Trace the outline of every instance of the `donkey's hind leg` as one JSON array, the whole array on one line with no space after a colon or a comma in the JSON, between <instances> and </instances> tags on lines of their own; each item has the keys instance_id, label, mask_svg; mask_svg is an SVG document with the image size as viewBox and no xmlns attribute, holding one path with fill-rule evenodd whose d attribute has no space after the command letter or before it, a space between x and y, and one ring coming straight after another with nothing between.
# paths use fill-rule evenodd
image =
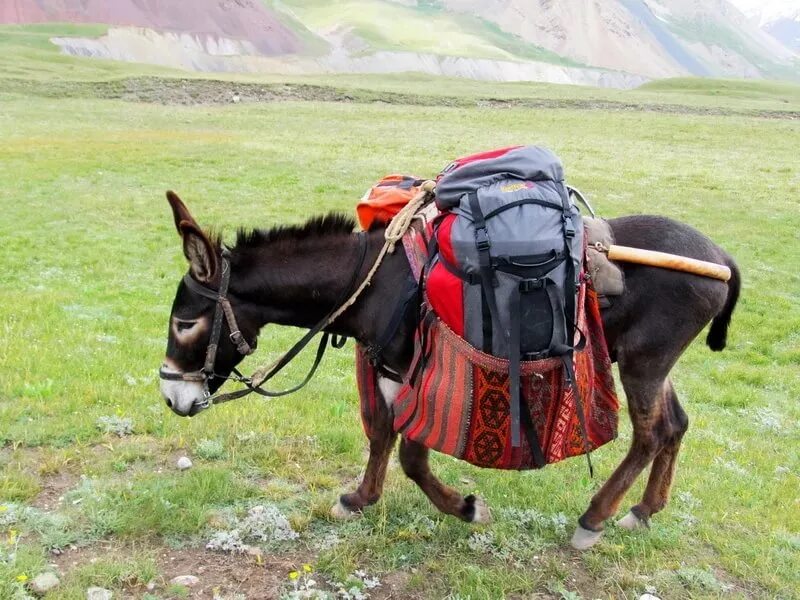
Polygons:
<instances>
[{"instance_id":1,"label":"donkey's hind leg","mask_svg":"<svg viewBox=\"0 0 800 600\"><path fill-rule=\"evenodd\" d=\"M406 475L415 482L431 501L440 511L457 517L467 522L486 523L490 522L491 516L487 506L481 499L473 495L463 497L457 490L445 485L432 474L428 463L429 451L426 447L402 437L399 452L401 465Z\"/></svg>"},{"instance_id":2,"label":"donkey's hind leg","mask_svg":"<svg viewBox=\"0 0 800 600\"><path fill-rule=\"evenodd\" d=\"M331 508L331 514L334 518L341 519L351 518L368 506L377 502L381 496L389 460L397 436L393 430L392 415L388 404L379 398L369 424L369 457L364 476L356 491L341 495L339 501Z\"/></svg>"},{"instance_id":3,"label":"donkey's hind leg","mask_svg":"<svg viewBox=\"0 0 800 600\"><path fill-rule=\"evenodd\" d=\"M664 379L654 380L647 376L638 376L626 371L623 361L620 359L620 374L628 401L629 411L633 426L633 439L627 455L611 476L592 499L589 507L579 520L579 524L571 541L573 547L580 550L588 549L598 541L602 533L604 521L616 513L624 496L639 475L655 457L664 445L665 441L660 430L664 405Z\"/></svg>"},{"instance_id":4,"label":"donkey's hind leg","mask_svg":"<svg viewBox=\"0 0 800 600\"><path fill-rule=\"evenodd\" d=\"M664 409L662 413L662 420L663 426L660 428L667 437L666 443L654 459L645 492L641 502L633 507L617 524L623 528L632 529L647 525L650 517L664 508L668 502L674 476L677 458L683 436L688 428L688 417L680 405L678 399L671 382L667 380L664 385Z\"/></svg>"}]
</instances>

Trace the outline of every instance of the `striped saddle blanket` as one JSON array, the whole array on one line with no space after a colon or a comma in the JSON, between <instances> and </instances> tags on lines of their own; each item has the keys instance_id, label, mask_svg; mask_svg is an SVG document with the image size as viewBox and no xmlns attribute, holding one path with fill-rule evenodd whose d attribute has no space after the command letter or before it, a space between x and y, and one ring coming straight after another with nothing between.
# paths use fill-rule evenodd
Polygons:
<instances>
[{"instance_id":1,"label":"striped saddle blanket","mask_svg":"<svg viewBox=\"0 0 800 600\"><path fill-rule=\"evenodd\" d=\"M404 436L429 448L486 468L523 470L537 468L547 464L589 452L616 438L619 407L596 294L587 278L583 277L577 298L578 328L587 337L583 349L575 352L574 360L578 394L576 399L573 387L566 384L561 360L554 358L521 362L521 382L522 410L527 410L536 436L523 436L522 445L512 447L509 382L509 362L478 350L456 334L424 302L412 366L393 406L394 429ZM359 346L356 351L357 374L363 424L368 435L377 402L381 402L377 384L377 372L369 360L365 349ZM404 247L415 275L418 279L427 257L427 236L424 230L411 230L404 240ZM531 447L531 438L539 441L537 453Z\"/></svg>"}]
</instances>

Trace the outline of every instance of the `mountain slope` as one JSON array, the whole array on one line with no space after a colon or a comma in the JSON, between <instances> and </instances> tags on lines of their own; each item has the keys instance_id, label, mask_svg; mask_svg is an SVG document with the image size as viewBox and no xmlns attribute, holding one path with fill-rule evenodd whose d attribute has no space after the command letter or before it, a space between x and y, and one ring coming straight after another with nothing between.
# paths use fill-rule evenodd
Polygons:
<instances>
[{"instance_id":1,"label":"mountain slope","mask_svg":"<svg viewBox=\"0 0 800 600\"><path fill-rule=\"evenodd\" d=\"M497 24L503 30L560 55L594 66L617 69L654 78L684 75L707 75L753 77L769 76L791 68L793 55L756 27L734 7L725 0L616 0L574 0L567 2L548 0L439 0L438 5L447 10L478 15Z\"/></svg>"},{"instance_id":2,"label":"mountain slope","mask_svg":"<svg viewBox=\"0 0 800 600\"><path fill-rule=\"evenodd\" d=\"M74 23L98 23L110 25L143 27L156 30L191 34L208 37L237 40L251 44L260 55L273 55L304 52L304 46L298 35L283 24L279 17L258 0L1 0L0 5L0 22L13 24L55 22Z\"/></svg>"},{"instance_id":3,"label":"mountain slope","mask_svg":"<svg viewBox=\"0 0 800 600\"><path fill-rule=\"evenodd\" d=\"M725 0L337 0L69 0L1 0L0 23L35 23L53 21L112 25L107 34L97 39L52 38L68 54L155 64L191 70L287 73L394 73L407 71L499 81L541 81L630 88L650 79L693 76L800 79L799 57ZM792 40L791 25L781 21L774 26Z\"/></svg>"}]
</instances>

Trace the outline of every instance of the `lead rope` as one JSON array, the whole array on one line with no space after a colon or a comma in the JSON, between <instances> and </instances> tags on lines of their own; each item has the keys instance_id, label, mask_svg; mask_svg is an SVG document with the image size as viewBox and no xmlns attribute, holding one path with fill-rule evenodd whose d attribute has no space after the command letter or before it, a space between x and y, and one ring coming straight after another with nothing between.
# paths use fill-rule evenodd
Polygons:
<instances>
[{"instance_id":1,"label":"lead rope","mask_svg":"<svg viewBox=\"0 0 800 600\"><path fill-rule=\"evenodd\" d=\"M362 283L348 300L343 303L338 310L334 312L328 320L326 326L330 324L356 302L358 298L371 283L372 279L380 266L386 254L393 254L398 243L408 231L418 210L425 202L435 187L435 182L430 180L424 182L419 193L393 217L387 226L384 234L385 242L375 262Z\"/></svg>"},{"instance_id":2,"label":"lead rope","mask_svg":"<svg viewBox=\"0 0 800 600\"><path fill-rule=\"evenodd\" d=\"M349 308L353 305L371 283L386 254L393 254L397 244L409 230L417 212L426 202L435 189L435 181L429 180L422 183L420 192L396 214L388 224L384 234L385 242L374 263L363 281L348 299L335 311L329 316L323 327L329 326ZM267 366L257 369L250 378L250 387L258 387L275 375L284 356Z\"/></svg>"}]
</instances>

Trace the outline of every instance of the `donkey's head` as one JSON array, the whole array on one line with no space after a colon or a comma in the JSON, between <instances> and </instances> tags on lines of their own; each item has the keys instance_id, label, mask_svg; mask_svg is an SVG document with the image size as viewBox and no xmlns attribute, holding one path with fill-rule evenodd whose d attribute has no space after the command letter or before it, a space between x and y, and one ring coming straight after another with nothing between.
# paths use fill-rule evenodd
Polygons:
<instances>
[{"instance_id":1,"label":"donkey's head","mask_svg":"<svg viewBox=\"0 0 800 600\"><path fill-rule=\"evenodd\" d=\"M175 192L167 192L167 199L172 209L176 228L182 239L184 253L189 263L189 271L179 283L171 311L166 356L160 372L161 392L170 408L180 416L192 416L207 406L207 398L218 389L239 362L255 348L258 327L254 309L231 292L231 264L226 250L202 230Z\"/></svg>"}]
</instances>

